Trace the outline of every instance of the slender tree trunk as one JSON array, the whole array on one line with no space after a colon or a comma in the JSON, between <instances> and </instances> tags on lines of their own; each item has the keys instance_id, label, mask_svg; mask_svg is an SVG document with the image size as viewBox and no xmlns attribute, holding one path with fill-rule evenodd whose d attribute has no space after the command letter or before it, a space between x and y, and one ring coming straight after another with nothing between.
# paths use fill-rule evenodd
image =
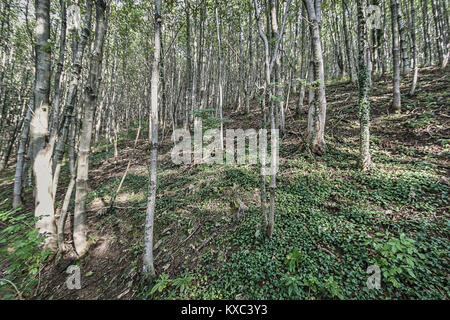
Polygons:
<instances>
[{"instance_id":1,"label":"slender tree trunk","mask_svg":"<svg viewBox=\"0 0 450 320\"><path fill-rule=\"evenodd\" d=\"M86 5L82 31L80 40L75 40L78 38L78 34L74 32L73 35L74 39L74 49L72 61L72 67L70 84L66 99L63 120L56 133L57 133L55 152L53 159L53 194L55 198L61 167L66 143L71 121L72 118L78 92L78 88L80 83L82 68L84 53L84 51L90 35L92 10L93 3L92 0L87 0Z\"/></svg>"},{"instance_id":2,"label":"slender tree trunk","mask_svg":"<svg viewBox=\"0 0 450 320\"><path fill-rule=\"evenodd\" d=\"M278 155L278 130L275 121L275 106L272 98L273 94L271 86L271 74L278 55L279 45L284 32L285 23L292 0L284 4L284 10L280 31L274 39L274 45L271 53L269 42L267 35L263 32L261 20L261 10L258 1L254 0L255 13L259 34L264 46L265 53L264 58L264 93L264 104L262 107L262 122L265 128L266 121L265 118L265 104L269 103L270 111L271 141L272 140L270 182L270 194L269 215L267 218L266 208L265 175L267 175L267 168L265 168L265 160L266 150L263 150L265 146L260 143L260 156L263 160L261 170L261 199L261 204L264 217L265 227L265 232L267 237L272 237L274 228L275 206L276 172L275 167L277 167ZM267 137L264 129L260 135L260 140L266 141ZM273 7L271 9L273 13Z\"/></svg>"},{"instance_id":3,"label":"slender tree trunk","mask_svg":"<svg viewBox=\"0 0 450 320\"><path fill-rule=\"evenodd\" d=\"M59 116L60 112L59 108L60 104L61 87L61 77L63 69L65 56L66 40L66 5L64 0L60 0L61 14L61 20L60 43L59 54L57 66L54 83L54 97L52 107L52 118L50 130L50 133L52 137L56 136L59 122Z\"/></svg>"},{"instance_id":4,"label":"slender tree trunk","mask_svg":"<svg viewBox=\"0 0 450 320\"><path fill-rule=\"evenodd\" d=\"M415 2L414 0L410 0L411 12L411 41L413 56L413 65L414 73L410 94L412 96L414 95L417 83L418 77L418 66L416 36L415 28L416 24L416 20Z\"/></svg>"},{"instance_id":5,"label":"slender tree trunk","mask_svg":"<svg viewBox=\"0 0 450 320\"><path fill-rule=\"evenodd\" d=\"M428 7L428 0L422 0L422 26L423 38L424 50L423 48L424 54L424 65L430 65L431 63L431 49L429 32L429 28Z\"/></svg>"},{"instance_id":6,"label":"slender tree trunk","mask_svg":"<svg viewBox=\"0 0 450 320\"><path fill-rule=\"evenodd\" d=\"M84 93L84 116L80 134L77 170L75 198L74 223L74 243L77 254L81 256L88 250L86 216L86 202L88 190L88 179L89 157L91 141L93 122L94 109L97 103L98 91L101 75L102 65L103 47L106 30L105 12L107 4L105 0L96 0L96 22L94 46L90 59L90 69Z\"/></svg>"},{"instance_id":7,"label":"slender tree trunk","mask_svg":"<svg viewBox=\"0 0 450 320\"><path fill-rule=\"evenodd\" d=\"M22 188L24 179L23 174L25 171L25 154L27 143L29 136L30 127L30 123L32 115L32 110L31 108L34 104L34 97L30 101L28 109L25 116L23 128L18 148L15 175L13 194L13 209L15 209L22 205Z\"/></svg>"},{"instance_id":8,"label":"slender tree trunk","mask_svg":"<svg viewBox=\"0 0 450 320\"><path fill-rule=\"evenodd\" d=\"M444 56L442 38L440 30L439 20L438 5L436 5L435 0L429 0L431 1L432 9L432 13L434 22L435 30L435 37L436 53L438 58L438 62L441 67L444 63Z\"/></svg>"},{"instance_id":9,"label":"slender tree trunk","mask_svg":"<svg viewBox=\"0 0 450 320\"><path fill-rule=\"evenodd\" d=\"M305 95L306 81L308 74L308 70L309 68L307 62L307 57L309 50L307 50L306 27L305 19L303 18L300 20L302 21L301 28L302 29L301 36L302 37L301 44L301 62L300 77L301 81L299 97L297 111L297 115L301 115L300 114L303 108ZM302 17L306 9L305 4L302 2Z\"/></svg>"},{"instance_id":10,"label":"slender tree trunk","mask_svg":"<svg viewBox=\"0 0 450 320\"><path fill-rule=\"evenodd\" d=\"M368 78L368 74L365 59L367 51L367 35L362 0L357 0L358 39L359 63L359 106L360 128L360 166L363 171L369 169L371 165L370 146L370 133L369 129L370 117L370 107L369 92L370 88Z\"/></svg>"},{"instance_id":11,"label":"slender tree trunk","mask_svg":"<svg viewBox=\"0 0 450 320\"><path fill-rule=\"evenodd\" d=\"M186 130L189 126L189 113L192 107L192 88L193 78L192 73L191 50L191 45L190 47L191 39L190 14L189 5L190 7L188 0L185 0L186 25L186 45L187 49L186 51L187 57L186 64L187 62L186 69L186 91L185 102L184 127Z\"/></svg>"},{"instance_id":12,"label":"slender tree trunk","mask_svg":"<svg viewBox=\"0 0 450 320\"><path fill-rule=\"evenodd\" d=\"M400 58L399 37L398 20L397 16L398 10L398 0L391 0L391 19L392 33L392 37L393 75L393 106L394 112L401 112L401 104L400 81Z\"/></svg>"},{"instance_id":13,"label":"slender tree trunk","mask_svg":"<svg viewBox=\"0 0 450 320\"><path fill-rule=\"evenodd\" d=\"M308 136L307 140L310 145L311 149L314 153L321 154L325 151L325 142L324 138L326 114L326 105L327 107L325 92L324 64L320 33L321 11L321 0L304 0L305 5L308 13L308 19L310 24L310 28L313 63L313 82L314 98L310 106L308 118Z\"/></svg>"},{"instance_id":14,"label":"slender tree trunk","mask_svg":"<svg viewBox=\"0 0 450 320\"><path fill-rule=\"evenodd\" d=\"M224 147L223 138L223 91L222 68L222 59L221 42L220 23L218 11L218 7L216 6L215 14L216 14L217 39L218 41L218 112L220 119L220 140L221 138L220 144L222 151Z\"/></svg>"},{"instance_id":15,"label":"slender tree trunk","mask_svg":"<svg viewBox=\"0 0 450 320\"><path fill-rule=\"evenodd\" d=\"M253 49L252 38L253 32L252 28L253 24L252 20L253 16L251 10L249 13L249 24L248 45L248 61L250 65L250 66L246 68L246 72L245 91L244 90L245 94L246 113L249 114L250 112L250 102L251 94L250 85L252 76L253 66Z\"/></svg>"},{"instance_id":16,"label":"slender tree trunk","mask_svg":"<svg viewBox=\"0 0 450 320\"><path fill-rule=\"evenodd\" d=\"M159 68L161 49L161 26L162 22L161 9L161 0L155 0L155 21L154 25L155 33L154 44L155 46L151 79L151 100L149 125L151 133L150 147L151 149L150 153L149 184L149 189L146 220L145 225L145 248L143 265L144 264L143 270L145 275L152 277L155 275L155 271L153 257L153 243L154 221L156 202L157 180L158 137L158 101L159 79L160 75Z\"/></svg>"},{"instance_id":17,"label":"slender tree trunk","mask_svg":"<svg viewBox=\"0 0 450 320\"><path fill-rule=\"evenodd\" d=\"M400 42L401 68L402 74L405 75L409 74L410 68L410 64L408 51L407 47L406 36L405 25L403 21L403 17L402 10L400 2L400 0L397 0L396 12L397 16Z\"/></svg>"},{"instance_id":18,"label":"slender tree trunk","mask_svg":"<svg viewBox=\"0 0 450 320\"><path fill-rule=\"evenodd\" d=\"M346 11L348 11L346 1L344 0L341 3L342 7L343 29L344 36L345 42L345 46L347 58L348 72L350 76L351 82L356 83L357 80L356 75L353 64L353 58L351 42L352 41L351 36L348 31L346 17Z\"/></svg>"},{"instance_id":19,"label":"slender tree trunk","mask_svg":"<svg viewBox=\"0 0 450 320\"><path fill-rule=\"evenodd\" d=\"M66 192L61 210L60 217L58 221L57 235L58 245L59 250L64 250L64 232L68 209L73 192L74 187L76 182L76 166L75 145L76 131L75 116L76 115L72 114L70 118L70 127L69 129L70 133L69 142L70 140L69 151L69 166L71 178ZM73 113L76 111L73 109Z\"/></svg>"}]
</instances>

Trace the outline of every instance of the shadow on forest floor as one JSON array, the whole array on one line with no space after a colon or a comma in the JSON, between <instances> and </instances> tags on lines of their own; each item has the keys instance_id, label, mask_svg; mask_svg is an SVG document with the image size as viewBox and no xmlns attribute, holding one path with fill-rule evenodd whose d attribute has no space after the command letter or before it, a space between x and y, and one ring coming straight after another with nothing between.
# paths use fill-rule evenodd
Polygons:
<instances>
[{"instance_id":1,"label":"shadow on forest floor","mask_svg":"<svg viewBox=\"0 0 450 320\"><path fill-rule=\"evenodd\" d=\"M280 166L276 196L275 235L268 241L259 232L262 220L259 205L259 176L257 167L216 165L176 166L170 162L171 141L167 139L161 144L154 252L158 278L151 285L142 281L138 272L142 269L143 228L147 198L149 148L145 138L140 138L136 151L125 138L119 146L119 156L115 159L103 144L91 158L88 204L89 253L79 260L71 251L47 264L41 272L38 287L29 298L50 299L172 299L177 298L206 299L222 298L237 299L406 298L449 298L448 276L449 240L448 192L450 127L448 114L450 81L448 69L425 68L420 70L417 91L414 97L402 96L403 108L399 115L389 113L391 81L388 76L376 79L371 95L372 110L371 139L372 156L376 166L371 172L361 173L358 169L358 137L357 90L352 83L335 83L327 86L328 109L326 130L327 152L323 157L314 157L306 151L301 138L305 133L307 112L305 107L299 117L295 116L296 96L292 97L286 115L286 133L280 146ZM260 128L260 111L258 103L253 102L251 116L240 112L226 113L226 128ZM1 209L6 211L11 204L13 165L3 173L0 181ZM79 264L82 274L82 290L67 290L65 283L67 266ZM368 291L366 268L374 263L382 268L382 289ZM104 209L117 187L130 157L131 167L112 212L104 215ZM235 218L233 206L238 196L249 208L239 220ZM68 183L67 165L63 170L57 201L61 201ZM32 191L27 189L24 213L32 211ZM408 76L402 85L402 92L408 92L411 80ZM154 283L164 288L161 292L151 293ZM69 222L66 227L66 242L71 243ZM133 132L128 135L130 141L134 139Z\"/></svg>"}]
</instances>

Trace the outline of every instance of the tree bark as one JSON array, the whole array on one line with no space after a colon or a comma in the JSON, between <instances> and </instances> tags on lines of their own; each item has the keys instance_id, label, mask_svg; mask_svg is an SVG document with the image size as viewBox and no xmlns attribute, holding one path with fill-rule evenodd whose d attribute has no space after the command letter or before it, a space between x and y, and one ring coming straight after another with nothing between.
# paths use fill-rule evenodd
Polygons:
<instances>
[{"instance_id":1,"label":"tree bark","mask_svg":"<svg viewBox=\"0 0 450 320\"><path fill-rule=\"evenodd\" d=\"M74 49L72 60L72 65L71 78L65 103L64 116L58 129L57 132L55 152L53 158L53 195L55 197L58 184L60 171L66 143L72 118L74 117L74 109L81 77L82 67L85 48L89 38L91 30L91 24L92 8L93 4L92 0L87 0L86 5L82 31L81 32L81 38L78 42L78 34L74 32L73 35L74 39Z\"/></svg>"},{"instance_id":2,"label":"tree bark","mask_svg":"<svg viewBox=\"0 0 450 320\"><path fill-rule=\"evenodd\" d=\"M358 39L359 63L359 76L358 74L359 82L359 106L360 128L360 166L363 171L368 170L371 166L370 143L370 132L369 128L370 118L370 107L369 92L370 88L368 78L368 74L365 59L367 51L367 34L362 0L357 0Z\"/></svg>"},{"instance_id":3,"label":"tree bark","mask_svg":"<svg viewBox=\"0 0 450 320\"><path fill-rule=\"evenodd\" d=\"M50 37L50 0L36 0L35 5L36 22L35 69L34 111L31 123L31 139L32 149L33 171L35 182L35 217L39 218L35 225L45 237L44 247L52 250L56 250L56 227L54 217L54 211L52 189L52 176L51 159L53 143L48 140L48 124L49 100L51 69L51 47L49 43Z\"/></svg>"},{"instance_id":4,"label":"tree bark","mask_svg":"<svg viewBox=\"0 0 450 320\"><path fill-rule=\"evenodd\" d=\"M406 36L405 25L403 21L403 17L402 10L400 2L400 0L397 0L397 5L396 7L399 33L400 41L401 66L401 70L403 75L405 75L409 74L410 70L410 64L408 51L407 47Z\"/></svg>"},{"instance_id":5,"label":"tree bark","mask_svg":"<svg viewBox=\"0 0 450 320\"><path fill-rule=\"evenodd\" d=\"M314 98L310 106L308 117L308 135L307 139L311 149L314 153L321 154L325 151L326 146L324 137L326 114L326 109L327 105L325 91L324 63L323 56L320 33L321 13L321 0L303 0L305 4L308 14L308 19L310 24L310 28L313 63L313 82L312 86L314 91Z\"/></svg>"},{"instance_id":6,"label":"tree bark","mask_svg":"<svg viewBox=\"0 0 450 320\"><path fill-rule=\"evenodd\" d=\"M410 0L411 20L411 41L413 56L413 65L414 73L410 94L412 96L414 95L417 83L418 77L418 66L416 36L415 28L416 24L416 17L415 4L414 0Z\"/></svg>"},{"instance_id":7,"label":"tree bark","mask_svg":"<svg viewBox=\"0 0 450 320\"><path fill-rule=\"evenodd\" d=\"M394 112L401 112L401 104L400 81L400 58L399 37L398 20L397 16L398 10L398 0L391 0L391 17L392 37L393 75L393 106Z\"/></svg>"},{"instance_id":8,"label":"tree bark","mask_svg":"<svg viewBox=\"0 0 450 320\"><path fill-rule=\"evenodd\" d=\"M154 43L155 47L153 61L151 80L151 100L149 126L151 134L150 147L149 188L145 227L145 247L143 265L143 270L145 275L151 277L155 277L155 272L153 256L153 243L154 221L156 202L157 180L158 137L158 101L159 79L160 75L159 68L161 49L161 26L162 22L161 9L161 0L155 0L155 15L154 30L155 28Z\"/></svg>"},{"instance_id":9,"label":"tree bark","mask_svg":"<svg viewBox=\"0 0 450 320\"><path fill-rule=\"evenodd\" d=\"M98 94L98 90L101 78L103 47L106 30L106 26L105 13L107 5L105 0L96 0L96 22L94 46L90 59L90 69L84 93L84 116L80 133L76 184L74 218L74 244L77 254L81 257L88 249L86 218L86 202L88 190L88 177L89 159L93 122L94 109L96 105Z\"/></svg>"}]
</instances>

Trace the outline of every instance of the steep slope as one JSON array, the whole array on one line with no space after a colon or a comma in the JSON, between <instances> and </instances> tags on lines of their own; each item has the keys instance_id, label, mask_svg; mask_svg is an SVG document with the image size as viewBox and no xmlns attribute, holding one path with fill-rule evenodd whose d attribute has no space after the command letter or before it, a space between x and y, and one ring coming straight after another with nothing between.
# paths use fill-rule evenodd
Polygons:
<instances>
[{"instance_id":1,"label":"steep slope","mask_svg":"<svg viewBox=\"0 0 450 320\"><path fill-rule=\"evenodd\" d=\"M296 97L292 97L287 114L287 130L280 146L280 168L277 178L275 230L273 239L264 239L258 230L262 220L259 207L259 181L258 168L254 166L202 165L183 166L175 165L170 160L171 141L168 136L161 144L155 242L155 259L158 278L151 285L140 279L143 229L146 201L149 149L145 139L139 139L136 150L132 150L133 131L122 138L117 160L102 146L92 156L88 216L90 250L86 256L78 260L72 252L56 257L39 272L40 281L32 297L46 299L216 298L279 299L362 298L429 298L448 299L450 293L448 285L449 233L449 124L450 86L449 69L421 68L416 97L403 96L403 112L399 115L389 114L392 84L388 77L377 79L371 95L372 109L371 144L375 168L372 172L360 173L356 164L358 157L358 139L357 90L351 83L335 83L327 85L328 112L326 129L327 153L320 158L310 154L303 143L306 124L306 110L296 119L295 114ZM259 128L259 107L255 101L250 116L239 112L225 114L227 128ZM81 290L68 290L65 284L67 266L78 264L82 272ZM382 270L381 290L369 290L366 285L367 277L366 270L369 265L378 265ZM7 208L12 190L11 167L1 180L2 208ZM130 158L131 167L112 212L104 211L118 185ZM238 197L249 207L244 216L235 220L234 203ZM69 178L65 167L59 193L63 195ZM402 92L407 92L411 79L407 78L402 85ZM30 190L25 211L31 211Z\"/></svg>"}]
</instances>

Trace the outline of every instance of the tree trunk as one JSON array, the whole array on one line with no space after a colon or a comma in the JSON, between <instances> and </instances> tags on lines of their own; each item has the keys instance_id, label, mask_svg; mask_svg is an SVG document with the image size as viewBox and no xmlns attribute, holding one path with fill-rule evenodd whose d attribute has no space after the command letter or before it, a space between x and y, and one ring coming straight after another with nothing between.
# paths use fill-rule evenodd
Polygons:
<instances>
[{"instance_id":1,"label":"tree trunk","mask_svg":"<svg viewBox=\"0 0 450 320\"><path fill-rule=\"evenodd\" d=\"M58 184L60 171L66 143L74 108L81 76L84 53L85 48L90 35L91 23L91 16L93 3L92 0L87 0L86 5L82 31L81 34L81 38L79 41L74 39L74 48L77 48L73 53L70 85L68 91L66 99L63 119L57 133L55 152L53 159L53 195L55 197ZM73 37L76 39L78 38L78 34L74 32Z\"/></svg>"},{"instance_id":2,"label":"tree trunk","mask_svg":"<svg viewBox=\"0 0 450 320\"><path fill-rule=\"evenodd\" d=\"M155 273L153 257L153 243L154 221L156 202L157 180L158 137L158 101L159 79L160 75L159 68L161 49L161 26L162 22L161 9L161 0L155 0L155 15L154 30L155 28L154 43L155 47L152 70L151 81L151 100L149 126L151 134L150 147L149 189L145 227L145 248L143 264L143 268L144 274L150 277L154 277Z\"/></svg>"},{"instance_id":3,"label":"tree trunk","mask_svg":"<svg viewBox=\"0 0 450 320\"><path fill-rule=\"evenodd\" d=\"M422 0L422 22L423 42L424 46L423 50L424 54L424 65L426 66L431 64L431 48L429 32L429 27L428 6L428 0Z\"/></svg>"},{"instance_id":4,"label":"tree trunk","mask_svg":"<svg viewBox=\"0 0 450 320\"><path fill-rule=\"evenodd\" d=\"M394 112L401 112L401 104L400 81L400 58L399 37L398 20L397 16L398 10L398 0L391 0L391 15L392 37L393 75L393 106Z\"/></svg>"},{"instance_id":5,"label":"tree trunk","mask_svg":"<svg viewBox=\"0 0 450 320\"><path fill-rule=\"evenodd\" d=\"M415 28L416 24L415 19L416 19L415 4L414 0L410 0L411 12L411 41L413 56L413 65L414 73L410 94L412 96L414 95L417 83L418 77L418 66L416 36Z\"/></svg>"},{"instance_id":6,"label":"tree trunk","mask_svg":"<svg viewBox=\"0 0 450 320\"><path fill-rule=\"evenodd\" d=\"M303 0L307 9L310 26L311 42L312 46L313 68L313 88L315 92L313 101L310 107L308 118L308 137L307 139L311 149L314 153L321 154L325 151L325 142L324 137L326 114L326 106L324 66L320 32L321 14L321 0Z\"/></svg>"},{"instance_id":7,"label":"tree trunk","mask_svg":"<svg viewBox=\"0 0 450 320\"><path fill-rule=\"evenodd\" d=\"M368 74L365 59L367 51L367 36L364 13L362 2L362 0L357 0L358 39L359 63L359 106L360 128L360 166L363 171L369 169L371 165L370 146L370 133L369 129L370 117L370 107L369 92L370 88L368 78Z\"/></svg>"},{"instance_id":8,"label":"tree trunk","mask_svg":"<svg viewBox=\"0 0 450 320\"><path fill-rule=\"evenodd\" d=\"M65 57L66 37L66 5L64 0L60 0L61 14L61 20L60 43L59 54L57 66L54 83L54 97L52 107L52 119L50 129L50 133L52 137L56 136L59 122L59 118L60 110L59 111L61 90L60 88L61 84L61 77L63 69Z\"/></svg>"},{"instance_id":9,"label":"tree trunk","mask_svg":"<svg viewBox=\"0 0 450 320\"><path fill-rule=\"evenodd\" d=\"M35 182L35 217L41 219L35 223L41 234L46 236L44 247L56 250L56 227L54 217L54 211L52 189L52 176L51 159L53 143L48 141L48 120L49 104L51 53L51 48L49 44L50 36L50 0L36 0L35 6L36 20L36 40L35 51L36 55L34 101L34 113L31 122L31 139L32 149L33 171Z\"/></svg>"},{"instance_id":10,"label":"tree trunk","mask_svg":"<svg viewBox=\"0 0 450 320\"><path fill-rule=\"evenodd\" d=\"M397 0L396 12L397 14L398 25L400 41L401 64L402 68L401 69L403 75L405 75L409 74L410 70L410 64L408 51L407 47L406 36L405 25L403 21L403 17L402 10L400 3L400 0Z\"/></svg>"},{"instance_id":11,"label":"tree trunk","mask_svg":"<svg viewBox=\"0 0 450 320\"><path fill-rule=\"evenodd\" d=\"M71 115L70 120L70 127L69 129L70 133L69 142L70 140L69 151L69 166L71 178L66 192L61 210L61 214L58 222L57 235L58 247L60 250L64 250L64 231L67 214L68 209L72 195L76 180L76 165L75 146L76 132L75 115Z\"/></svg>"},{"instance_id":12,"label":"tree trunk","mask_svg":"<svg viewBox=\"0 0 450 320\"><path fill-rule=\"evenodd\" d=\"M188 0L185 0L186 25L186 45L187 49L186 51L187 57L186 64L187 62L186 69L186 88L185 97L184 128L188 130L189 124L189 113L192 107L192 88L193 78L192 73L191 50L190 43L191 39L190 16L189 4Z\"/></svg>"},{"instance_id":13,"label":"tree trunk","mask_svg":"<svg viewBox=\"0 0 450 320\"><path fill-rule=\"evenodd\" d=\"M345 46L347 58L348 72L350 76L351 82L356 83L357 79L356 78L356 73L354 69L353 62L353 58L351 42L352 41L351 36L348 31L346 17L346 11L348 11L346 1L343 0L341 3L342 7L343 29L345 42Z\"/></svg>"},{"instance_id":14,"label":"tree trunk","mask_svg":"<svg viewBox=\"0 0 450 320\"><path fill-rule=\"evenodd\" d=\"M96 22L94 46L90 59L90 69L84 93L85 97L84 116L80 133L76 185L75 199L74 220L74 243L77 254L81 256L88 250L86 216L86 202L88 190L88 177L89 159L93 122L94 109L96 105L99 85L101 77L104 38L106 33L106 23L105 18L106 4L105 0L96 0Z\"/></svg>"},{"instance_id":15,"label":"tree trunk","mask_svg":"<svg viewBox=\"0 0 450 320\"><path fill-rule=\"evenodd\" d=\"M218 11L218 7L216 5L215 15L216 13L216 26L217 30L218 50L218 112L220 120L220 145L222 151L224 147L223 138L223 91L222 68L222 61L221 42L220 23Z\"/></svg>"}]
</instances>

